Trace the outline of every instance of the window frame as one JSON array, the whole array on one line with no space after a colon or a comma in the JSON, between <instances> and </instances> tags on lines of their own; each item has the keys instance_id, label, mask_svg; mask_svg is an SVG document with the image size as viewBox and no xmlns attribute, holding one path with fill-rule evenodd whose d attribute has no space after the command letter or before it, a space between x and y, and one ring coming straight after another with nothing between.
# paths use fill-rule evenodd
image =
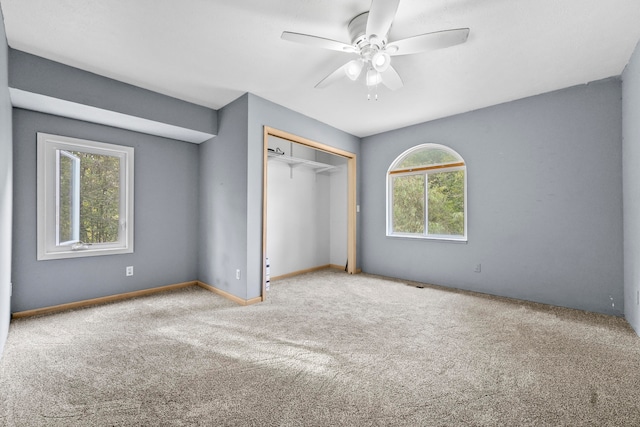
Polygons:
<instances>
[{"instance_id":1,"label":"window frame","mask_svg":"<svg viewBox=\"0 0 640 427\"><path fill-rule=\"evenodd\" d=\"M37 132L37 260L45 260L134 253L134 148L126 146ZM60 208L59 201L60 176L59 161L60 155L70 151L76 151L118 157L120 163L119 222L118 241L107 243L83 244L77 236L66 242L60 242L59 223ZM75 173L76 184L71 184L76 200L71 202L79 209L80 170L77 164ZM79 227L79 219L72 214L72 218Z\"/></svg>"},{"instance_id":2,"label":"window frame","mask_svg":"<svg viewBox=\"0 0 640 427\"><path fill-rule=\"evenodd\" d=\"M392 162L387 171L386 176L386 237L401 238L456 242L467 242L468 225L468 213L467 182L468 176L466 163L460 154L451 148L444 145L432 143L425 143L413 147L403 152ZM464 170L464 219L463 223L464 231L463 235L452 235L430 234L428 227L429 223L428 200L429 195L428 176L432 174L457 171L458 170ZM393 220L393 178L413 175L420 175L424 176L425 185L424 198L424 232L420 233L393 232L394 225ZM458 159L459 161L442 164L437 164L425 166L418 166L414 168L398 169L397 165L401 163L409 156L418 151L428 150L432 149L446 151Z\"/></svg>"}]
</instances>

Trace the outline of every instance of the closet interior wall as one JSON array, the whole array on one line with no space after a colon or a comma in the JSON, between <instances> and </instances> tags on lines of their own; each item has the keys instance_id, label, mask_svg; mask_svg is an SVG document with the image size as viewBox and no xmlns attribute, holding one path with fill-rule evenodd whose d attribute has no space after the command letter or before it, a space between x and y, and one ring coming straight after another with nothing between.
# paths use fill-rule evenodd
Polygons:
<instances>
[{"instance_id":1,"label":"closet interior wall","mask_svg":"<svg viewBox=\"0 0 640 427\"><path fill-rule=\"evenodd\" d=\"M344 158L272 136L270 136L268 146L270 151L267 174L267 255L270 263L271 278L330 265L344 268L347 258L347 162Z\"/></svg>"}]
</instances>

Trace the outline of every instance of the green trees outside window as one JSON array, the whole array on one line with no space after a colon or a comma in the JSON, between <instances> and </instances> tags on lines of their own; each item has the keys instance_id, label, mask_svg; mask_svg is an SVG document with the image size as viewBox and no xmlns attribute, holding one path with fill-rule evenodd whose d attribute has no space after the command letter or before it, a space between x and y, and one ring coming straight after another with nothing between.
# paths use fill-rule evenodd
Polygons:
<instances>
[{"instance_id":1,"label":"green trees outside window","mask_svg":"<svg viewBox=\"0 0 640 427\"><path fill-rule=\"evenodd\" d=\"M59 166L60 174L59 199L60 212L58 225L60 242L73 241L78 241L89 244L113 242L118 241L120 220L120 159L115 156L104 155L79 151L61 151L65 154L59 156L60 162ZM79 167L79 171L75 173L74 166ZM74 194L76 187L79 192Z\"/></svg>"},{"instance_id":2,"label":"green trees outside window","mask_svg":"<svg viewBox=\"0 0 640 427\"><path fill-rule=\"evenodd\" d=\"M416 233L423 234L425 230L425 175L417 175L401 176L392 178L393 186L393 229L395 232L408 233Z\"/></svg>"},{"instance_id":3,"label":"green trees outside window","mask_svg":"<svg viewBox=\"0 0 640 427\"><path fill-rule=\"evenodd\" d=\"M460 236L464 235L464 170L457 170L455 171L428 174L428 226L430 234L443 235L456 235Z\"/></svg>"}]
</instances>

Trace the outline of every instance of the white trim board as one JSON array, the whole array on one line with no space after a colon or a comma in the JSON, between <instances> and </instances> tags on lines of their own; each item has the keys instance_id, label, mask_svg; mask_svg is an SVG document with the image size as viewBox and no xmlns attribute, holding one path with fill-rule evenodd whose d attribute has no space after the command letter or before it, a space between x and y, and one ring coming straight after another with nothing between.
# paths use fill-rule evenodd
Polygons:
<instances>
[{"instance_id":1,"label":"white trim board","mask_svg":"<svg viewBox=\"0 0 640 427\"><path fill-rule=\"evenodd\" d=\"M216 136L216 135L125 114L51 97L10 87L9 92L13 107L21 108L30 110L70 118L119 128L133 131L197 144L204 142Z\"/></svg>"}]
</instances>

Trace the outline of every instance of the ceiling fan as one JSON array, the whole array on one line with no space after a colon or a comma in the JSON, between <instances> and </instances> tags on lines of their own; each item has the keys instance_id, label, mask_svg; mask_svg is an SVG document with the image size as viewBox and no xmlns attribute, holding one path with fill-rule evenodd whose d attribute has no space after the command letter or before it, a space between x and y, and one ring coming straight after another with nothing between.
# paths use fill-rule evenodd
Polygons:
<instances>
[{"instance_id":1,"label":"ceiling fan","mask_svg":"<svg viewBox=\"0 0 640 427\"><path fill-rule=\"evenodd\" d=\"M467 40L470 28L463 28L432 32L394 41L388 41L388 34L394 20L400 0L372 0L370 10L356 16L348 23L348 30L351 40L351 44L311 35L284 31L281 36L282 39L317 47L343 52L357 54L358 58L351 60L334 71L317 84L315 88L323 88L346 76L353 81L364 75L365 83L370 90L376 88L381 83L389 89L394 90L403 87L402 79L391 64L391 57L395 56L415 54L452 46L463 43Z\"/></svg>"}]
</instances>

